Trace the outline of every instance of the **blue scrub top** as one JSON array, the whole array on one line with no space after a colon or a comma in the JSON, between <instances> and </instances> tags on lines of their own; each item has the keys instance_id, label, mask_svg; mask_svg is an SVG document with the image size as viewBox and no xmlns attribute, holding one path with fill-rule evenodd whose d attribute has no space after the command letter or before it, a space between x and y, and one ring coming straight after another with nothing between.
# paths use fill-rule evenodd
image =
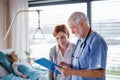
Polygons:
<instances>
[{"instance_id":1,"label":"blue scrub top","mask_svg":"<svg viewBox=\"0 0 120 80\"><path fill-rule=\"evenodd\" d=\"M76 47L74 54L73 62L71 63L73 63L72 67L74 67L72 68L77 70L86 69L98 69L103 68L101 69L106 69L107 52L107 45L105 41L100 35L95 32L92 33L92 35L91 33L87 39L86 44L83 50L83 47L84 43L81 47L82 42L79 42L77 46ZM74 76L73 74L72 79L73 80L105 80L105 76L102 78L87 78L79 76Z\"/></svg>"}]
</instances>

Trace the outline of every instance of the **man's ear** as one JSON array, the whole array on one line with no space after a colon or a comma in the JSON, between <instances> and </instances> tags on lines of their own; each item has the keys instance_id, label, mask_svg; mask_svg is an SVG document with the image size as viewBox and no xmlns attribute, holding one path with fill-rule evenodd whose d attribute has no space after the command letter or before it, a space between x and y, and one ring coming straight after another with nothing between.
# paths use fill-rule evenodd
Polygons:
<instances>
[{"instance_id":1,"label":"man's ear","mask_svg":"<svg viewBox=\"0 0 120 80\"><path fill-rule=\"evenodd\" d=\"M85 21L81 20L81 26L84 26L82 27L87 26L87 23Z\"/></svg>"},{"instance_id":2,"label":"man's ear","mask_svg":"<svg viewBox=\"0 0 120 80\"><path fill-rule=\"evenodd\" d=\"M80 22L81 27L82 26L84 26L84 21L82 19Z\"/></svg>"}]
</instances>

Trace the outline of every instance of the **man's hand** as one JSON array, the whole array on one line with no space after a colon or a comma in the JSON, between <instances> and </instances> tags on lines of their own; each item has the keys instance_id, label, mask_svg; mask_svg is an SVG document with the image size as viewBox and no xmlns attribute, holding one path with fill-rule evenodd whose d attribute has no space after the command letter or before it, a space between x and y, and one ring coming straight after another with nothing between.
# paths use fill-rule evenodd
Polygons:
<instances>
[{"instance_id":1,"label":"man's hand","mask_svg":"<svg viewBox=\"0 0 120 80\"><path fill-rule=\"evenodd\" d=\"M72 69L68 66L62 66L62 68L56 66L55 68L63 75L66 76L72 75L71 72L72 74Z\"/></svg>"}]
</instances>

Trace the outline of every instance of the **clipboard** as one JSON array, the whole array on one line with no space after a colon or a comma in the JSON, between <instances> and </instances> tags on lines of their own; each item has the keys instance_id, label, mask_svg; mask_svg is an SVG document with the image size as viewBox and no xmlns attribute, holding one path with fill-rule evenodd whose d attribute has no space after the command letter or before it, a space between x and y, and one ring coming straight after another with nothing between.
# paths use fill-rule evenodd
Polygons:
<instances>
[{"instance_id":1,"label":"clipboard","mask_svg":"<svg viewBox=\"0 0 120 80\"><path fill-rule=\"evenodd\" d=\"M62 74L57 70L55 68L55 66L62 67L58 65L49 60L45 58L40 58L40 59L33 61L35 62L40 65L41 65L46 68L58 74Z\"/></svg>"}]
</instances>

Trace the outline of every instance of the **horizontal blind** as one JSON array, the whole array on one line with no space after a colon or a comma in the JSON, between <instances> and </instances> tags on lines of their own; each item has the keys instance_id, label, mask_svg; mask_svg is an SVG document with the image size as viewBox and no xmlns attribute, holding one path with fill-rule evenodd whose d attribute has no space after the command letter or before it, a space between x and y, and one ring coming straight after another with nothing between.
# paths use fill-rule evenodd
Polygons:
<instances>
[{"instance_id":1,"label":"horizontal blind","mask_svg":"<svg viewBox=\"0 0 120 80\"><path fill-rule=\"evenodd\" d=\"M61 24L65 24L68 28L69 30L68 23L68 19L71 14L76 11L81 11L85 13L87 13L87 7L86 3L77 3L73 4L67 4L57 5L45 6L31 7L28 9L33 10L44 10L40 12L40 25L41 29L43 32L45 36L45 39L33 39L33 34L34 36L35 31L38 27L38 19L37 14L38 16L37 12L31 13L29 13L29 31L30 49L32 50L33 54L32 53L31 57L43 57L41 56L47 57L49 52L49 49L56 44L56 40L53 36L52 33L55 26ZM72 42L76 42L76 39L74 35L70 34L70 41Z\"/></svg>"},{"instance_id":2,"label":"horizontal blind","mask_svg":"<svg viewBox=\"0 0 120 80\"><path fill-rule=\"evenodd\" d=\"M120 1L118 0L108 0L104 1L100 1L92 2L92 25L93 29L102 35L105 39L108 45L108 49L107 64L107 73L108 75L112 75L119 76L120 74L120 14L119 16L120 12Z\"/></svg>"}]
</instances>

